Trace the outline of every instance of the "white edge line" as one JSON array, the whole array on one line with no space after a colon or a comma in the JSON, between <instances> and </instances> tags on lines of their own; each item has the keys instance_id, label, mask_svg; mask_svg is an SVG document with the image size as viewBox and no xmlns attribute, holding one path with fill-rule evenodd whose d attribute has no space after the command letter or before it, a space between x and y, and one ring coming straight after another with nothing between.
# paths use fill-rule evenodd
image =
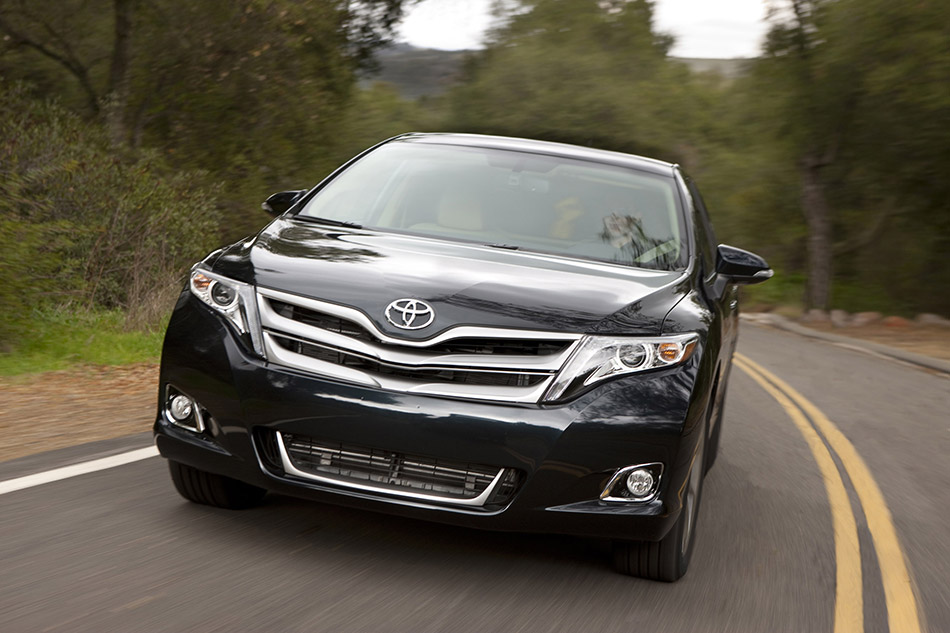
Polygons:
<instances>
[{"instance_id":1,"label":"white edge line","mask_svg":"<svg viewBox=\"0 0 950 633\"><path fill-rule=\"evenodd\" d=\"M111 468L160 455L155 446L148 447L89 461L58 468L51 470L0 482L0 495L41 485L81 475Z\"/></svg>"}]
</instances>

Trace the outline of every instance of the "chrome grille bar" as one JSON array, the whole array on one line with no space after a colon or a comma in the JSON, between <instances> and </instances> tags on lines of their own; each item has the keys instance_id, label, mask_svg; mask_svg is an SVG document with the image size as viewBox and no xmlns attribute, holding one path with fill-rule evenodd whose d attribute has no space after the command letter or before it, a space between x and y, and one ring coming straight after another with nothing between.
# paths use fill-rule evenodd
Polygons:
<instances>
[{"instance_id":1,"label":"chrome grille bar","mask_svg":"<svg viewBox=\"0 0 950 633\"><path fill-rule=\"evenodd\" d=\"M362 367L363 371L373 371L373 373L390 373L420 380L427 374L444 375L481 376L488 382L472 381L476 384L491 384L492 376L509 383L512 378L517 386L525 386L536 383L551 375L552 371L516 370L488 369L454 365L432 365L408 366L391 363L357 353L328 346L291 336L268 333L280 345L288 350L327 362L352 367ZM462 382L443 376L442 382ZM366 368L374 367L375 371ZM327 357L337 360L327 360Z\"/></svg>"},{"instance_id":2,"label":"chrome grille bar","mask_svg":"<svg viewBox=\"0 0 950 633\"><path fill-rule=\"evenodd\" d=\"M499 491L497 502L507 502L515 490L515 472L510 469L466 464L442 463L438 460L371 449L360 449L322 444L308 437L276 432L278 450L285 473L304 480L328 484L371 493L402 497L428 502L481 508Z\"/></svg>"}]
</instances>

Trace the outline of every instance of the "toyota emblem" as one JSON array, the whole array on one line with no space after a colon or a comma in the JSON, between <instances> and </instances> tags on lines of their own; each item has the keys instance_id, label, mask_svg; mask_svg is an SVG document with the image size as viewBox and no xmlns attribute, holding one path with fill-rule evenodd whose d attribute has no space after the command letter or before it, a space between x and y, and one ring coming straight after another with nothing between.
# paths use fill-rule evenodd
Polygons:
<instances>
[{"instance_id":1,"label":"toyota emblem","mask_svg":"<svg viewBox=\"0 0 950 633\"><path fill-rule=\"evenodd\" d=\"M405 298L390 302L385 311L385 315L388 321L394 326L402 329L413 330L425 328L433 322L435 317L434 309L426 302L414 299Z\"/></svg>"}]
</instances>

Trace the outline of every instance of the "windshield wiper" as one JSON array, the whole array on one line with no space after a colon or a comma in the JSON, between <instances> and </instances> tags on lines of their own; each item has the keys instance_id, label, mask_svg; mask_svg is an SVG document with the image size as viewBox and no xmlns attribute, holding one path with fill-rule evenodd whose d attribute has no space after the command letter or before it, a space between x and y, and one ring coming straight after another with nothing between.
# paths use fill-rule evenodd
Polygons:
<instances>
[{"instance_id":1,"label":"windshield wiper","mask_svg":"<svg viewBox=\"0 0 950 633\"><path fill-rule=\"evenodd\" d=\"M493 244L486 244L485 246L502 249L513 250L519 250L520 248L519 246L500 243L495 243Z\"/></svg>"},{"instance_id":2,"label":"windshield wiper","mask_svg":"<svg viewBox=\"0 0 950 633\"><path fill-rule=\"evenodd\" d=\"M296 219L313 223L349 228L358 229L363 228L361 224L357 223L313 216L305 216L297 214L299 215L292 216Z\"/></svg>"}]
</instances>

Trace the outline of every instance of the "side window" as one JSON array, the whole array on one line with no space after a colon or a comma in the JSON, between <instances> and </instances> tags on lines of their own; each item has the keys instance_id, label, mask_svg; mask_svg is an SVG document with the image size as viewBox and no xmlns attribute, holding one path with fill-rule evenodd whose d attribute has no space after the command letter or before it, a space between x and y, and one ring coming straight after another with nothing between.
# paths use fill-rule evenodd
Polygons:
<instances>
[{"instance_id":1,"label":"side window","mask_svg":"<svg viewBox=\"0 0 950 633\"><path fill-rule=\"evenodd\" d=\"M698 245L702 253L705 275L710 275L715 267L715 255L717 248L717 243L713 229L709 220L708 212L703 199L693 179L684 173L683 175L693 202L696 216L696 223L698 238L702 243Z\"/></svg>"}]
</instances>

